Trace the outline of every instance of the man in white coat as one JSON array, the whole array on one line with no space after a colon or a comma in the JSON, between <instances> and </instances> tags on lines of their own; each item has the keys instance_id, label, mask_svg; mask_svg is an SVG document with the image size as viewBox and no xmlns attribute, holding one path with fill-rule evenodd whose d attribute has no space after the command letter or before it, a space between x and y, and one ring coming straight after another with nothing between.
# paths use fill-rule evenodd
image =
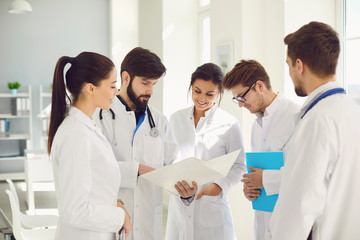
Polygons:
<instances>
[{"instance_id":1,"label":"man in white coat","mask_svg":"<svg viewBox=\"0 0 360 240\"><path fill-rule=\"evenodd\" d=\"M299 110L298 106L287 99L281 94L275 93L272 89L269 77L264 67L258 62L254 60L241 60L225 77L223 83L224 87L231 90L234 97L233 99L240 107L244 107L257 117L252 126L251 145L252 152L276 152L283 151L286 144L293 132L295 125L294 116ZM244 182L244 195L251 201L255 200L260 194L259 188L264 188L267 196L279 193L281 174L281 170L265 170L249 167L254 173L245 174L241 181ZM255 210L254 227L254 240L270 240L269 224L272 213L263 211Z\"/></svg>"},{"instance_id":2,"label":"man in white coat","mask_svg":"<svg viewBox=\"0 0 360 240\"><path fill-rule=\"evenodd\" d=\"M121 86L119 94L114 100L111 106L111 111L99 110L95 113L94 118L102 128L105 135L112 145L113 150L121 171L121 184L118 197L125 205L132 219L133 229L128 239L137 240L162 239L162 189L139 177L141 175L160 167L170 164L175 160L178 153L178 148L171 132L166 117L148 105L148 101L152 95L154 86L166 70L159 57L145 48L136 47L126 55L121 65Z\"/></svg>"},{"instance_id":3,"label":"man in white coat","mask_svg":"<svg viewBox=\"0 0 360 240\"><path fill-rule=\"evenodd\" d=\"M348 97L335 79L335 72L340 50L340 43L336 32L327 24L316 22L311 22L285 37L284 42L288 45L286 61L289 67L289 72L298 96L309 96L300 111L299 120L293 135L289 142L287 158L283 171L279 196L270 224L272 239L281 240L289 239L296 240L314 239L318 240L359 239L360 233L359 223L360 219L360 189L358 185L360 181L360 160L360 149L357 141L360 137L360 107Z\"/></svg>"}]
</instances>

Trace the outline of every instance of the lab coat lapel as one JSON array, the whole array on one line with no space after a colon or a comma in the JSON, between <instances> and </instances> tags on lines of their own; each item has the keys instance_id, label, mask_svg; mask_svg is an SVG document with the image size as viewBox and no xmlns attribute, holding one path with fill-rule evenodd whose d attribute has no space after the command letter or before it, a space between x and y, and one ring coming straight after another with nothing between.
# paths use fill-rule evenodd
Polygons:
<instances>
[{"instance_id":1,"label":"lab coat lapel","mask_svg":"<svg viewBox=\"0 0 360 240\"><path fill-rule=\"evenodd\" d=\"M198 135L204 134L206 132L211 131L211 128L208 127L212 125L211 124L213 120L214 113L215 113L218 107L216 103L210 109L205 112L205 117L201 117L202 121L199 121L197 127L196 126L196 131ZM193 112L195 107L194 105Z\"/></svg>"}]
</instances>

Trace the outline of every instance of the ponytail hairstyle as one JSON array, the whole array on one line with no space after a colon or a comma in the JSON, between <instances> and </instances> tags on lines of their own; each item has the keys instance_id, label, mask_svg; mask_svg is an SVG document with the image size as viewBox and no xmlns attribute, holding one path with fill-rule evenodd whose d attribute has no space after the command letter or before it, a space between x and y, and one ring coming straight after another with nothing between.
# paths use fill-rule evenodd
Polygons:
<instances>
[{"instance_id":1,"label":"ponytail hairstyle","mask_svg":"<svg viewBox=\"0 0 360 240\"><path fill-rule=\"evenodd\" d=\"M89 83L98 86L102 80L107 79L110 73L115 67L114 63L108 57L92 52L83 52L74 58L66 56L61 57L58 61L55 68L53 80L52 100L48 141L48 153L50 154L54 137L58 128L66 117L67 109L67 98L70 105L71 105L77 101L84 84ZM65 75L66 85L64 79L64 67L70 62L71 66L67 71ZM66 88L71 94L71 98L67 95Z\"/></svg>"}]
</instances>

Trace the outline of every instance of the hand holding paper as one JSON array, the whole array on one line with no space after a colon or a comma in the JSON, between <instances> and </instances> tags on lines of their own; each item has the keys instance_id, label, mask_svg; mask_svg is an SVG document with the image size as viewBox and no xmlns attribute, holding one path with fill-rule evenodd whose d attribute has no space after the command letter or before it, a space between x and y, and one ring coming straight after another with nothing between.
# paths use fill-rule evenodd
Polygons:
<instances>
[{"instance_id":1,"label":"hand holding paper","mask_svg":"<svg viewBox=\"0 0 360 240\"><path fill-rule=\"evenodd\" d=\"M198 186L208 183L220 178L224 177L228 174L229 170L235 161L239 154L240 150L238 150L222 156L208 161L204 161L196 158L189 158L173 164L160 168L140 176L156 184L173 193L177 193L174 186L178 181L184 180L188 183L195 181Z\"/></svg>"},{"instance_id":2,"label":"hand holding paper","mask_svg":"<svg viewBox=\"0 0 360 240\"><path fill-rule=\"evenodd\" d=\"M178 183L174 185L175 188L180 195L180 196L184 198L188 198L194 195L197 191L198 187L195 181L192 182L192 187L185 181L179 181Z\"/></svg>"}]
</instances>

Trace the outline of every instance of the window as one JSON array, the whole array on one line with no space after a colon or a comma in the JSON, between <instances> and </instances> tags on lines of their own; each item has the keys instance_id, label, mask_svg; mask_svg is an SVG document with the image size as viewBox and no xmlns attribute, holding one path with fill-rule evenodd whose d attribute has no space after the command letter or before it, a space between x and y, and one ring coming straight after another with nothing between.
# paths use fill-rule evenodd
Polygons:
<instances>
[{"instance_id":1,"label":"window","mask_svg":"<svg viewBox=\"0 0 360 240\"><path fill-rule=\"evenodd\" d=\"M206 17L200 18L200 64L202 64L210 62L210 48L211 50L210 41L210 37L211 39L210 32L210 17L208 16L204 16Z\"/></svg>"},{"instance_id":2,"label":"window","mask_svg":"<svg viewBox=\"0 0 360 240\"><path fill-rule=\"evenodd\" d=\"M210 22L210 0L199 0L199 41L200 59L200 64L202 64L210 62L211 58L211 36L210 27L211 29Z\"/></svg>"},{"instance_id":3,"label":"window","mask_svg":"<svg viewBox=\"0 0 360 240\"><path fill-rule=\"evenodd\" d=\"M205 7L210 5L210 0L199 0L199 6L201 7Z\"/></svg>"},{"instance_id":4,"label":"window","mask_svg":"<svg viewBox=\"0 0 360 240\"><path fill-rule=\"evenodd\" d=\"M351 96L360 104L360 78L357 69L359 63L360 45L360 13L360 0L343 0L344 11L343 24L343 48L344 54L343 58L344 80L344 85L347 90L348 94Z\"/></svg>"}]
</instances>

